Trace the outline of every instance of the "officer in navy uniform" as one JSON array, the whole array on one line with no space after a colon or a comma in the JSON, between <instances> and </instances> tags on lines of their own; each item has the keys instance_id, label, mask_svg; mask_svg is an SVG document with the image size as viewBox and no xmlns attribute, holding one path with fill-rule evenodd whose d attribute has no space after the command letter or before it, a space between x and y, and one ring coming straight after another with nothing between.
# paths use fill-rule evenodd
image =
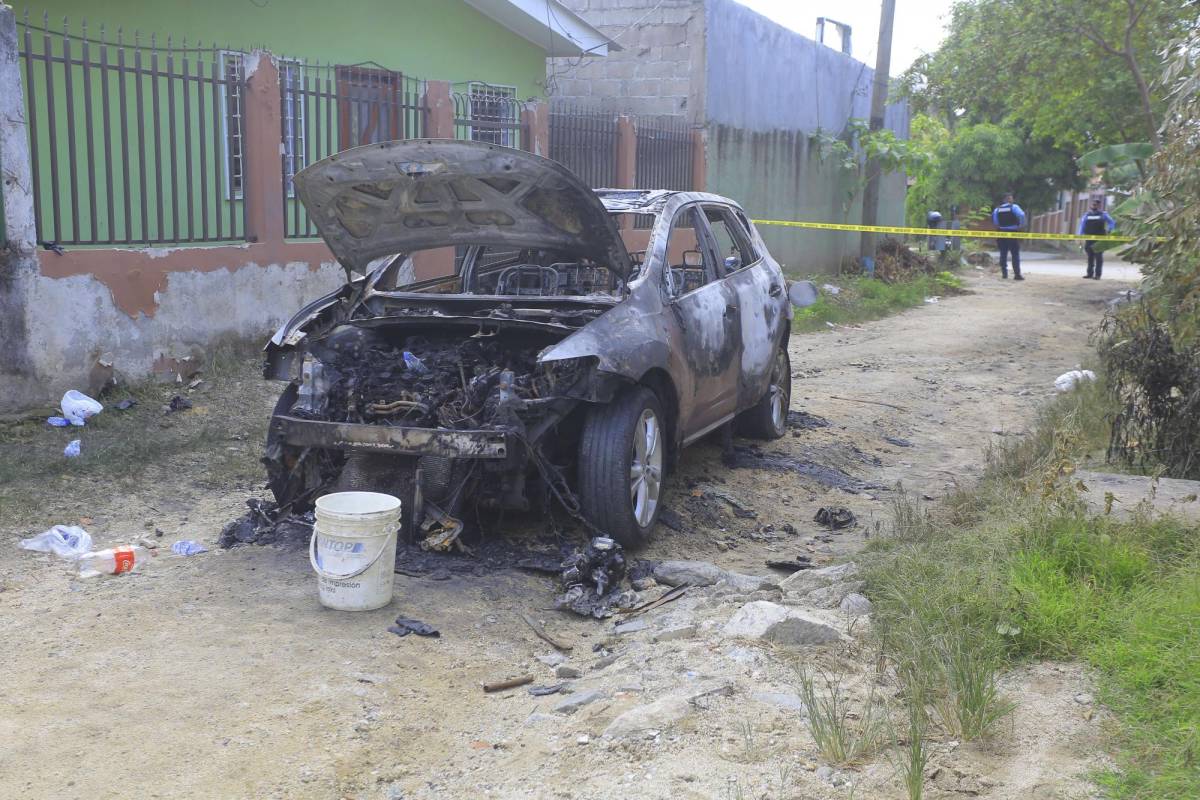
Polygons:
<instances>
[{"instance_id":1,"label":"officer in navy uniform","mask_svg":"<svg viewBox=\"0 0 1200 800\"><path fill-rule=\"evenodd\" d=\"M1021 207L1013 201L1013 196L1010 192L1004 195L1004 202L993 209L992 220L995 227L1001 231L1019 231L1024 227L1026 219L1025 213ZM1021 276L1020 263L1020 240L1013 238L999 238L998 245L1002 274L1002 278L1008 278L1008 257L1011 252L1014 274L1014 280L1020 281L1025 279Z\"/></svg>"},{"instance_id":2,"label":"officer in navy uniform","mask_svg":"<svg viewBox=\"0 0 1200 800\"><path fill-rule=\"evenodd\" d=\"M1081 217L1078 228L1078 235L1089 235L1096 236L1110 234L1115 226L1115 221L1107 212L1102 209L1102 200L1093 198L1090 209ZM1101 278L1103 263L1103 252L1094 249L1095 240L1086 240L1084 248L1088 256L1087 274L1083 277L1097 280Z\"/></svg>"}]
</instances>

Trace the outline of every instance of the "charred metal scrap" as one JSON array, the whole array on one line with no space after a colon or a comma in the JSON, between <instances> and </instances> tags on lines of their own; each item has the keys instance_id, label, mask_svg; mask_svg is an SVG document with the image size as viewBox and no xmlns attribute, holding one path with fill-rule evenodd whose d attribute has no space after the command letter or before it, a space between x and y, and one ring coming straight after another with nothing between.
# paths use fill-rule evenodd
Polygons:
<instances>
[{"instance_id":1,"label":"charred metal scrap","mask_svg":"<svg viewBox=\"0 0 1200 800\"><path fill-rule=\"evenodd\" d=\"M558 607L570 610L578 614L602 619L613 615L613 609L630 608L639 601L636 593L622 588L627 569L626 561L622 547L609 537L594 537L585 549L572 553L562 564L561 582L565 592L557 601Z\"/></svg>"}]
</instances>

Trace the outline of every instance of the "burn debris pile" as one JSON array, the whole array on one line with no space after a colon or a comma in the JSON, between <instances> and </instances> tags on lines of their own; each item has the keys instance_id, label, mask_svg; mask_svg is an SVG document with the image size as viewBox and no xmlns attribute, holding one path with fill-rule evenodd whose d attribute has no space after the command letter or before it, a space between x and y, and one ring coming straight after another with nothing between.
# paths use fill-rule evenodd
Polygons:
<instances>
[{"instance_id":1,"label":"burn debris pile","mask_svg":"<svg viewBox=\"0 0 1200 800\"><path fill-rule=\"evenodd\" d=\"M562 563L561 581L565 593L556 601L559 608L568 609L583 616L589 616L600 619L612 616L614 609L631 608L639 601L636 592L622 588L627 571L625 555L621 546L611 538L598 536L592 539L587 547L568 556Z\"/></svg>"},{"instance_id":2,"label":"burn debris pile","mask_svg":"<svg viewBox=\"0 0 1200 800\"><path fill-rule=\"evenodd\" d=\"M458 336L441 334L436 336L412 335L396 338L358 334L350 347L340 347L337 341L328 342L321 362L311 366L292 413L300 417L341 422L467 430L514 424L514 416L535 415L540 407L578 380L578 364L540 368L535 359L546 342L539 337L495 333Z\"/></svg>"},{"instance_id":3,"label":"burn debris pile","mask_svg":"<svg viewBox=\"0 0 1200 800\"><path fill-rule=\"evenodd\" d=\"M219 546L226 549L241 544L295 544L306 543L312 532L314 521L312 511L302 514L289 514L287 508L283 508L272 502L252 498L245 502L249 510L240 517L225 525L218 540Z\"/></svg>"}]
</instances>

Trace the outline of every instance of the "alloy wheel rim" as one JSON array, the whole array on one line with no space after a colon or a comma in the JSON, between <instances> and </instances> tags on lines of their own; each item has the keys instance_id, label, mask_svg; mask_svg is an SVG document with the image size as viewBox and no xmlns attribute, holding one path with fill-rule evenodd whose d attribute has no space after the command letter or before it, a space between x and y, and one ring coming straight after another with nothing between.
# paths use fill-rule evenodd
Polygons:
<instances>
[{"instance_id":1,"label":"alloy wheel rim","mask_svg":"<svg viewBox=\"0 0 1200 800\"><path fill-rule=\"evenodd\" d=\"M645 409L640 416L634 429L633 454L630 473L630 495L633 514L638 525L645 528L653 518L660 497L663 458L662 431L658 416L650 409Z\"/></svg>"},{"instance_id":2,"label":"alloy wheel rim","mask_svg":"<svg viewBox=\"0 0 1200 800\"><path fill-rule=\"evenodd\" d=\"M772 372L770 389L772 418L776 429L782 430L786 422L786 416L790 402L788 386L784 378L790 378L786 365L786 356L781 350L776 358L774 368Z\"/></svg>"}]
</instances>

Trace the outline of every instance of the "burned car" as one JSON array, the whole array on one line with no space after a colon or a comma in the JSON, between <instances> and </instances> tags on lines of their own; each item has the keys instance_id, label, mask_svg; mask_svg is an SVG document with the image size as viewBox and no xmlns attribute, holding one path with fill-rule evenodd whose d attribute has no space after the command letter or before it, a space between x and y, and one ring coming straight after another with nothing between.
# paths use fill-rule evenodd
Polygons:
<instances>
[{"instance_id":1,"label":"burned car","mask_svg":"<svg viewBox=\"0 0 1200 800\"><path fill-rule=\"evenodd\" d=\"M273 336L266 349L265 376L288 382L271 418L266 454L270 485L280 505L302 510L324 489L369 489L394 493L403 500L402 534L439 549L448 548L478 509L523 511L559 503L591 528L632 547L646 542L660 512L663 481L682 447L729 423L751 437L774 438L784 434L791 386L787 346L792 307L783 275L743 211L729 199L696 192L591 190L562 165L529 153L479 142L412 140L357 147L307 167L295 177L296 192L347 275L341 289L307 306ZM793 300L812 296L810 285L793 284Z\"/></svg>"}]
</instances>

